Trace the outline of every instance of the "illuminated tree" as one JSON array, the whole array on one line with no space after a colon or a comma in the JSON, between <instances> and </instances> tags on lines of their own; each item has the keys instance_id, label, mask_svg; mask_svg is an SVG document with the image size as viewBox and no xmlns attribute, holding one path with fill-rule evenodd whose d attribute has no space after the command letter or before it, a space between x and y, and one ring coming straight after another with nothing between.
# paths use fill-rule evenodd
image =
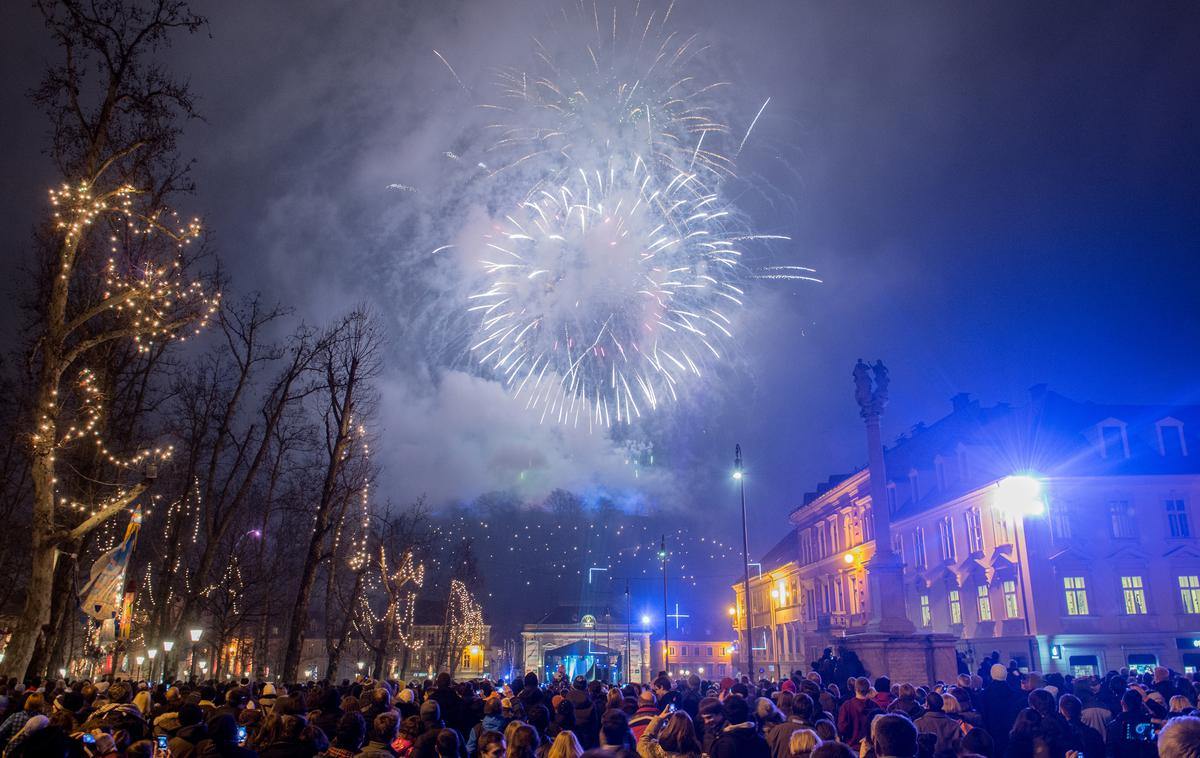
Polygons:
<instances>
[{"instance_id":1,"label":"illuminated tree","mask_svg":"<svg viewBox=\"0 0 1200 758\"><path fill-rule=\"evenodd\" d=\"M105 407L95 374L86 364L98 348L125 342L144 352L198 329L219 306L219 296L193 272L200 227L196 219L181 219L171 206L176 195L191 189L187 164L179 161L176 148L181 120L195 116L188 86L171 78L151 58L178 32L195 32L205 23L181 2L169 0L134 5L118 0L38 2L47 27L65 56L61 65L51 67L33 96L53 127L49 152L63 180L50 194L51 214L35 242L37 280L32 288L38 328L30 351L32 416L30 467L32 488L31 567L23 611L3 661L5 675L24 676L39 636L51 623L51 600L56 556L61 546L74 543L129 506L146 489L156 453L152 444L125 457L108 448L100 432ZM58 456L77 445L95 445L114 469L127 472L104 500L82 503L60 487Z\"/></svg>"}]
</instances>

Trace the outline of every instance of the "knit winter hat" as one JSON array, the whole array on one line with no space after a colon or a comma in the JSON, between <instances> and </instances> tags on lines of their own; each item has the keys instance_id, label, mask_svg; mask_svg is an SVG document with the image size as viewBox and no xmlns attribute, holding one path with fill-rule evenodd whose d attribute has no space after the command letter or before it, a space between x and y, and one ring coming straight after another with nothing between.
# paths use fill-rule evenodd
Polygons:
<instances>
[{"instance_id":1,"label":"knit winter hat","mask_svg":"<svg viewBox=\"0 0 1200 758\"><path fill-rule=\"evenodd\" d=\"M1005 681L1008 675L1008 671L1006 667L999 663L991 665L990 672L991 679L995 681Z\"/></svg>"}]
</instances>

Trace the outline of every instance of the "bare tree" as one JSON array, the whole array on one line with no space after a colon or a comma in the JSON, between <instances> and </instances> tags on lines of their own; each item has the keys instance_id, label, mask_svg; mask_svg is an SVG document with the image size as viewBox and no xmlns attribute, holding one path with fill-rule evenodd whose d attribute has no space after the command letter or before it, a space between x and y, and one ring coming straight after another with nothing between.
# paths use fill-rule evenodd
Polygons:
<instances>
[{"instance_id":1,"label":"bare tree","mask_svg":"<svg viewBox=\"0 0 1200 758\"><path fill-rule=\"evenodd\" d=\"M30 465L32 487L31 568L22 615L2 663L5 675L24 675L40 635L50 626L56 555L61 544L78 541L133 502L148 485L136 476L120 485L83 520L61 508L56 455L72 442L86 442L93 433L97 408L88 402L92 389L79 364L108 343L131 341L144 349L201 324L217 305L216 297L189 272L196 255L188 249L200 234L197 222L180 220L169 204L178 192L189 190L188 165L178 162L176 147L180 121L195 115L187 86L170 78L150 57L178 32L195 32L205 21L176 0L164 0L136 6L115 0L44 0L38 3L47 27L65 55L62 65L51 67L33 96L53 125L50 153L62 177L62 186L51 193L54 211L34 245L36 257L33 303L37 327L29 358L33 405Z\"/></svg>"},{"instance_id":2,"label":"bare tree","mask_svg":"<svg viewBox=\"0 0 1200 758\"><path fill-rule=\"evenodd\" d=\"M344 471L358 424L366 424L374 410L375 396L371 383L380 370L381 337L372 317L360 308L331 330L322 350L320 360L325 402L323 406L324 444L321 454L323 477L312 513L313 520L286 642L281 674L284 681L295 681L308 618L313 585L320 565L329 557L331 539L339 504L344 495Z\"/></svg>"}]
</instances>

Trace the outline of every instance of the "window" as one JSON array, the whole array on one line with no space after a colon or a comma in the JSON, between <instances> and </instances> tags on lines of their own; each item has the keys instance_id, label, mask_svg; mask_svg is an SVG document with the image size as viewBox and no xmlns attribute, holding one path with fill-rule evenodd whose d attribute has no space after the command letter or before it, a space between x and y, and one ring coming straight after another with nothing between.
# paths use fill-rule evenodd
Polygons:
<instances>
[{"instance_id":1,"label":"window","mask_svg":"<svg viewBox=\"0 0 1200 758\"><path fill-rule=\"evenodd\" d=\"M913 536L914 552L914 562L917 568L924 570L927 566L927 560L925 546L925 538L923 528L919 527L914 530Z\"/></svg>"},{"instance_id":2,"label":"window","mask_svg":"<svg viewBox=\"0 0 1200 758\"><path fill-rule=\"evenodd\" d=\"M1100 428L1101 435L1102 455L1106 458L1115 458L1120 459L1128 457L1126 454L1124 431L1124 427L1117 425L1105 425Z\"/></svg>"},{"instance_id":3,"label":"window","mask_svg":"<svg viewBox=\"0 0 1200 758\"><path fill-rule=\"evenodd\" d=\"M917 503L920 499L919 472L915 469L909 471L909 478L912 502Z\"/></svg>"},{"instance_id":4,"label":"window","mask_svg":"<svg viewBox=\"0 0 1200 758\"><path fill-rule=\"evenodd\" d=\"M670 646L669 649L669 655L674 656L676 655L676 649L674 646Z\"/></svg>"},{"instance_id":5,"label":"window","mask_svg":"<svg viewBox=\"0 0 1200 758\"><path fill-rule=\"evenodd\" d=\"M712 657L713 655L713 649L710 645L709 647L707 647L706 646L707 656Z\"/></svg>"},{"instance_id":6,"label":"window","mask_svg":"<svg viewBox=\"0 0 1200 758\"><path fill-rule=\"evenodd\" d=\"M1170 457L1174 458L1186 456L1187 452L1182 423L1172 419L1166 419L1157 423L1157 428L1161 454L1165 457Z\"/></svg>"},{"instance_id":7,"label":"window","mask_svg":"<svg viewBox=\"0 0 1200 758\"><path fill-rule=\"evenodd\" d=\"M995 510L993 522L994 526L996 542L998 545L1011 544L1008 515L1003 511Z\"/></svg>"},{"instance_id":8,"label":"window","mask_svg":"<svg viewBox=\"0 0 1200 758\"><path fill-rule=\"evenodd\" d=\"M471 662L469 653L465 653L463 656L461 666L463 668L470 668Z\"/></svg>"},{"instance_id":9,"label":"window","mask_svg":"<svg viewBox=\"0 0 1200 758\"><path fill-rule=\"evenodd\" d=\"M1133 539L1137 536L1135 523L1132 510L1127 500L1116 500L1108 502L1108 508L1111 534L1114 539Z\"/></svg>"},{"instance_id":10,"label":"window","mask_svg":"<svg viewBox=\"0 0 1200 758\"><path fill-rule=\"evenodd\" d=\"M1074 616L1083 615L1088 615L1088 602L1084 576L1063 577L1063 584L1068 615Z\"/></svg>"},{"instance_id":11,"label":"window","mask_svg":"<svg viewBox=\"0 0 1200 758\"><path fill-rule=\"evenodd\" d=\"M949 601L950 619L952 624L962 624L961 602L959 590L951 590L949 593Z\"/></svg>"},{"instance_id":12,"label":"window","mask_svg":"<svg viewBox=\"0 0 1200 758\"><path fill-rule=\"evenodd\" d=\"M1121 581L1126 615L1145 615L1147 611L1142 576L1122 576Z\"/></svg>"},{"instance_id":13,"label":"window","mask_svg":"<svg viewBox=\"0 0 1200 758\"><path fill-rule=\"evenodd\" d=\"M980 621L992 621L992 613L990 600L989 589L986 585L980 584L977 588L977 594L979 617Z\"/></svg>"},{"instance_id":14,"label":"window","mask_svg":"<svg viewBox=\"0 0 1200 758\"><path fill-rule=\"evenodd\" d=\"M1056 499L1051 506L1050 511L1049 518L1052 535L1055 539L1063 540L1071 538L1071 507L1067 502Z\"/></svg>"},{"instance_id":15,"label":"window","mask_svg":"<svg viewBox=\"0 0 1200 758\"><path fill-rule=\"evenodd\" d=\"M932 620L931 616L930 595L920 595L921 622L923 627L930 627Z\"/></svg>"},{"instance_id":16,"label":"window","mask_svg":"<svg viewBox=\"0 0 1200 758\"><path fill-rule=\"evenodd\" d=\"M1004 598L1006 617L1010 619L1018 618L1020 616L1017 598L1016 583L1014 580L1005 580L1002 584L1002 590Z\"/></svg>"},{"instance_id":17,"label":"window","mask_svg":"<svg viewBox=\"0 0 1200 758\"><path fill-rule=\"evenodd\" d=\"M1192 614L1200 613L1200 576L1194 575L1184 575L1178 577L1180 590L1185 613Z\"/></svg>"},{"instance_id":18,"label":"window","mask_svg":"<svg viewBox=\"0 0 1200 758\"><path fill-rule=\"evenodd\" d=\"M1190 528L1185 501L1181 499L1169 499L1164 502L1168 519L1169 533L1172 538L1186 538L1190 536Z\"/></svg>"},{"instance_id":19,"label":"window","mask_svg":"<svg viewBox=\"0 0 1200 758\"><path fill-rule=\"evenodd\" d=\"M955 547L952 523L950 517L946 517L938 522L941 558L946 561L955 561Z\"/></svg>"},{"instance_id":20,"label":"window","mask_svg":"<svg viewBox=\"0 0 1200 758\"><path fill-rule=\"evenodd\" d=\"M966 524L966 531L968 542L968 550L973 553L983 551L983 540L981 514L978 508L970 508L965 512L964 517Z\"/></svg>"},{"instance_id":21,"label":"window","mask_svg":"<svg viewBox=\"0 0 1200 758\"><path fill-rule=\"evenodd\" d=\"M900 557L902 563L904 560L903 537L898 533L892 535L892 549L895 554Z\"/></svg>"},{"instance_id":22,"label":"window","mask_svg":"<svg viewBox=\"0 0 1200 758\"><path fill-rule=\"evenodd\" d=\"M947 487L947 482L945 466L945 461L940 456L935 459L935 472L937 485L940 490L945 491Z\"/></svg>"},{"instance_id":23,"label":"window","mask_svg":"<svg viewBox=\"0 0 1200 758\"><path fill-rule=\"evenodd\" d=\"M895 483L889 483L887 486L887 497L889 513L894 513L897 506L897 493Z\"/></svg>"}]
</instances>

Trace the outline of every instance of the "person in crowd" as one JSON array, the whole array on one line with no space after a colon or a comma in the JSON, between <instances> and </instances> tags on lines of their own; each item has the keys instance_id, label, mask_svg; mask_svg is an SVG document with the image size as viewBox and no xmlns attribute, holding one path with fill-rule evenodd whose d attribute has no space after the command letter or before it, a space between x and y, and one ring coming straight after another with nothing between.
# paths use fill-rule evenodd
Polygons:
<instances>
[{"instance_id":1,"label":"person in crowd","mask_svg":"<svg viewBox=\"0 0 1200 758\"><path fill-rule=\"evenodd\" d=\"M980 709L984 727L994 740L997 754L1002 755L1006 752L1008 737L1021 706L1021 695L1009 684L1009 671L1003 664L995 663L989 669L989 679L980 696Z\"/></svg>"},{"instance_id":2,"label":"person in crowd","mask_svg":"<svg viewBox=\"0 0 1200 758\"><path fill-rule=\"evenodd\" d=\"M0 726L0 750L4 749L17 733L21 731L32 717L43 715L46 708L44 694L37 692L31 692L25 696L21 709L9 716Z\"/></svg>"},{"instance_id":3,"label":"person in crowd","mask_svg":"<svg viewBox=\"0 0 1200 758\"><path fill-rule=\"evenodd\" d=\"M622 710L612 709L604 713L601 719L599 738L599 746L610 752L625 751L633 753L636 749L636 744L629 726L628 718Z\"/></svg>"},{"instance_id":4,"label":"person in crowd","mask_svg":"<svg viewBox=\"0 0 1200 758\"><path fill-rule=\"evenodd\" d=\"M813 751L823 742L814 730L806 728L794 730L789 736L789 754L790 758L810 758Z\"/></svg>"},{"instance_id":5,"label":"person in crowd","mask_svg":"<svg viewBox=\"0 0 1200 758\"><path fill-rule=\"evenodd\" d=\"M583 754L583 749L576 735L571 730L565 730L558 733L546 751L545 758L580 758Z\"/></svg>"},{"instance_id":6,"label":"person in crowd","mask_svg":"<svg viewBox=\"0 0 1200 758\"><path fill-rule=\"evenodd\" d=\"M1156 755L1154 736L1155 728L1149 712L1146 708L1141 694L1136 688L1130 688L1123 693L1120 699L1121 712L1106 725L1107 740L1107 755L1113 758L1151 758Z\"/></svg>"},{"instance_id":7,"label":"person in crowd","mask_svg":"<svg viewBox=\"0 0 1200 758\"><path fill-rule=\"evenodd\" d=\"M906 682L899 685L897 689L898 696L887 708L888 713L902 713L908 717L910 721L914 721L922 714L924 709L917 701L917 689L911 684Z\"/></svg>"},{"instance_id":8,"label":"person in crowd","mask_svg":"<svg viewBox=\"0 0 1200 758\"><path fill-rule=\"evenodd\" d=\"M470 758L477 758L479 752L478 739L486 731L502 732L509 721L502 715L502 701L496 697L485 700L483 707L483 716L480 722L473 727L467 739L466 750Z\"/></svg>"},{"instance_id":9,"label":"person in crowd","mask_svg":"<svg viewBox=\"0 0 1200 758\"><path fill-rule=\"evenodd\" d=\"M540 744L540 739L537 731L530 725L520 722L514 722L516 726L511 733L511 737L508 741L508 746L504 758L537 758L537 751Z\"/></svg>"},{"instance_id":10,"label":"person in crowd","mask_svg":"<svg viewBox=\"0 0 1200 758\"><path fill-rule=\"evenodd\" d=\"M208 726L203 720L203 711L198 705L189 703L181 706L178 711L177 716L179 727L169 739L168 744L172 758L192 758L198 744L208 738Z\"/></svg>"},{"instance_id":11,"label":"person in crowd","mask_svg":"<svg viewBox=\"0 0 1200 758\"><path fill-rule=\"evenodd\" d=\"M899 712L880 715L871 722L870 729L871 748L875 758L916 758L918 746L918 732L912 721Z\"/></svg>"},{"instance_id":12,"label":"person in crowd","mask_svg":"<svg viewBox=\"0 0 1200 758\"><path fill-rule=\"evenodd\" d=\"M837 725L840 738L849 745L856 746L868 736L871 720L880 710L877 699L872 699L870 682L863 676L855 680L854 698L840 705ZM886 678L880 677L882 681L886 684Z\"/></svg>"},{"instance_id":13,"label":"person in crowd","mask_svg":"<svg viewBox=\"0 0 1200 758\"><path fill-rule=\"evenodd\" d=\"M195 751L196 758L257 758L257 753L238 744L237 723L233 716L226 714L221 714L207 723L209 737L197 744Z\"/></svg>"},{"instance_id":14,"label":"person in crowd","mask_svg":"<svg viewBox=\"0 0 1200 758\"><path fill-rule=\"evenodd\" d=\"M859 754L852 750L846 744L833 740L825 741L811 752L810 758L858 758Z\"/></svg>"},{"instance_id":15,"label":"person in crowd","mask_svg":"<svg viewBox=\"0 0 1200 758\"><path fill-rule=\"evenodd\" d=\"M477 742L479 758L503 758L507 749L504 734L498 731L485 731L479 738Z\"/></svg>"},{"instance_id":16,"label":"person in crowd","mask_svg":"<svg viewBox=\"0 0 1200 758\"><path fill-rule=\"evenodd\" d=\"M656 706L656 698L652 690L643 690L638 697L639 708L629 720L629 725L635 740L640 739L650 722L658 716L663 709Z\"/></svg>"},{"instance_id":17,"label":"person in crowd","mask_svg":"<svg viewBox=\"0 0 1200 758\"><path fill-rule=\"evenodd\" d=\"M771 752L772 758L787 758L792 752L790 739L793 732L803 729L814 729L813 716L814 705L811 697L805 693L800 693L783 701L787 707L787 720L773 729L766 736Z\"/></svg>"},{"instance_id":18,"label":"person in crowd","mask_svg":"<svg viewBox=\"0 0 1200 758\"><path fill-rule=\"evenodd\" d=\"M356 756L356 758L394 758L395 754L392 749L392 743L396 740L398 733L399 721L397 712L390 710L379 714L372 719L368 742ZM436 735L439 729L433 729L433 739L436 740ZM437 756L434 751L432 755Z\"/></svg>"},{"instance_id":19,"label":"person in crowd","mask_svg":"<svg viewBox=\"0 0 1200 758\"><path fill-rule=\"evenodd\" d=\"M1169 717L1173 718L1181 716L1191 715L1196 711L1191 701L1184 695L1177 694L1171 697L1169 704Z\"/></svg>"},{"instance_id":20,"label":"person in crowd","mask_svg":"<svg viewBox=\"0 0 1200 758\"><path fill-rule=\"evenodd\" d=\"M328 748L321 754L322 758L353 758L361 749L366 739L366 725L361 713L354 711L348 711L343 714L338 723L335 735Z\"/></svg>"},{"instance_id":21,"label":"person in crowd","mask_svg":"<svg viewBox=\"0 0 1200 758\"><path fill-rule=\"evenodd\" d=\"M701 758L702 748L691 719L685 711L677 711L669 714L663 713L653 717L637 741L637 754L643 758Z\"/></svg>"},{"instance_id":22,"label":"person in crowd","mask_svg":"<svg viewBox=\"0 0 1200 758\"><path fill-rule=\"evenodd\" d=\"M1066 694L1059 699L1058 705L1059 713L1064 720L1070 733L1069 742L1074 749L1083 753L1085 757L1089 755L1102 755L1105 749L1104 740L1100 733L1082 721L1082 701L1074 695Z\"/></svg>"},{"instance_id":23,"label":"person in crowd","mask_svg":"<svg viewBox=\"0 0 1200 758\"><path fill-rule=\"evenodd\" d=\"M725 725L724 716L724 711L721 701L716 697L707 697L701 701L699 708L701 727L700 737L702 748L702 752L706 755L711 755L713 743Z\"/></svg>"},{"instance_id":24,"label":"person in crowd","mask_svg":"<svg viewBox=\"0 0 1200 758\"><path fill-rule=\"evenodd\" d=\"M938 692L931 692L926 697L925 703L926 711L913 722L919 734L931 734L935 736L936 740L934 749L935 753L953 752L957 750L962 734L961 721L946 714L943 709L944 701L952 701L957 704L956 699L948 695L944 698Z\"/></svg>"},{"instance_id":25,"label":"person in crowd","mask_svg":"<svg viewBox=\"0 0 1200 758\"><path fill-rule=\"evenodd\" d=\"M723 708L725 724L711 745L710 758L769 758L770 748L752 718L748 703L741 696L730 695L723 704Z\"/></svg>"},{"instance_id":26,"label":"person in crowd","mask_svg":"<svg viewBox=\"0 0 1200 758\"><path fill-rule=\"evenodd\" d=\"M1168 720L1158 735L1156 744L1159 758L1200 758L1200 718L1193 716L1182 716Z\"/></svg>"}]
</instances>

